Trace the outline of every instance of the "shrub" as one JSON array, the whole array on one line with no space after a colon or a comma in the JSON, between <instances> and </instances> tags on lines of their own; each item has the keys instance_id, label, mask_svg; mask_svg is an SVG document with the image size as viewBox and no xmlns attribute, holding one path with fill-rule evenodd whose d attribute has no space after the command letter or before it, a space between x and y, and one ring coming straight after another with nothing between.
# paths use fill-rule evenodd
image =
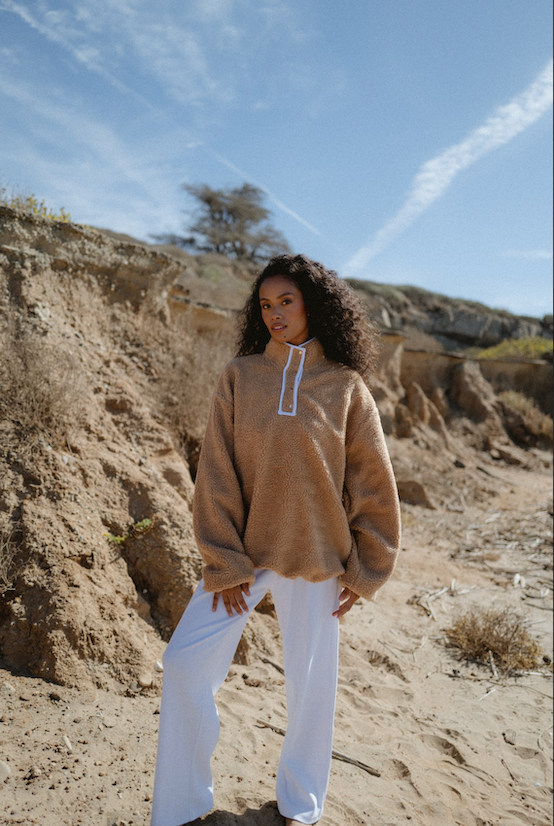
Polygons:
<instances>
[{"instance_id":1,"label":"shrub","mask_svg":"<svg viewBox=\"0 0 554 826\"><path fill-rule=\"evenodd\" d=\"M13 423L17 428L21 446L36 442L37 437L43 436L58 444L66 443L75 426L79 424L84 408L84 394L82 375L71 353L49 344L35 334L10 320L4 330L0 332L0 347L2 354L0 365L0 418Z\"/></svg>"},{"instance_id":2,"label":"shrub","mask_svg":"<svg viewBox=\"0 0 554 826\"><path fill-rule=\"evenodd\" d=\"M0 205L8 207L16 211L35 216L66 223L71 221L70 213L63 207L57 212L53 212L46 204L44 200L39 200L33 195L23 195L19 193L11 193L10 195L4 187L0 185Z\"/></svg>"},{"instance_id":3,"label":"shrub","mask_svg":"<svg viewBox=\"0 0 554 826\"><path fill-rule=\"evenodd\" d=\"M477 359L514 359L527 358L538 359L543 358L545 354L552 353L553 349L553 341L539 336L534 337L525 337L517 339L507 339L499 344L481 351L477 353Z\"/></svg>"},{"instance_id":4,"label":"shrub","mask_svg":"<svg viewBox=\"0 0 554 826\"><path fill-rule=\"evenodd\" d=\"M532 399L515 390L508 390L498 393L498 397L505 407L511 408L519 413L525 429L537 439L540 446L547 448L553 447L554 429L552 416L544 413L538 408ZM508 411L505 410L505 424L512 437L518 442L518 422L511 422L512 417L508 415Z\"/></svg>"},{"instance_id":5,"label":"shrub","mask_svg":"<svg viewBox=\"0 0 554 826\"><path fill-rule=\"evenodd\" d=\"M539 668L543 657L539 644L531 637L525 627L522 617L511 609L485 608L474 607L458 617L446 632L451 643L459 649L462 656L469 660L489 664L492 658L496 667L504 673L510 673Z\"/></svg>"}]
</instances>

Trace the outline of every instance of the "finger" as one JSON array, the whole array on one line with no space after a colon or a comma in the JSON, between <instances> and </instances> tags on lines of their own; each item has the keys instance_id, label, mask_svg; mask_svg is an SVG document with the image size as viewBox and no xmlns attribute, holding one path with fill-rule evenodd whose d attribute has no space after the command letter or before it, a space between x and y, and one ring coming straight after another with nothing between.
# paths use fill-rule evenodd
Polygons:
<instances>
[{"instance_id":1,"label":"finger","mask_svg":"<svg viewBox=\"0 0 554 826\"><path fill-rule=\"evenodd\" d=\"M219 600L220 593L214 593L213 597L212 612L216 612Z\"/></svg>"},{"instance_id":2,"label":"finger","mask_svg":"<svg viewBox=\"0 0 554 826\"><path fill-rule=\"evenodd\" d=\"M237 601L244 611L247 612L249 611L248 607L245 601L241 591L239 595L237 597Z\"/></svg>"},{"instance_id":3,"label":"finger","mask_svg":"<svg viewBox=\"0 0 554 826\"><path fill-rule=\"evenodd\" d=\"M357 601L358 597L356 594L351 594L348 600L341 605L338 610L333 613L333 616L339 618L345 615L352 607Z\"/></svg>"},{"instance_id":4,"label":"finger","mask_svg":"<svg viewBox=\"0 0 554 826\"><path fill-rule=\"evenodd\" d=\"M352 594L351 590L345 587L342 591L339 597L339 601L342 602L346 599L350 598Z\"/></svg>"},{"instance_id":5,"label":"finger","mask_svg":"<svg viewBox=\"0 0 554 826\"><path fill-rule=\"evenodd\" d=\"M248 583L245 583L240 586L242 590L247 596L251 596L250 591L250 587Z\"/></svg>"},{"instance_id":6,"label":"finger","mask_svg":"<svg viewBox=\"0 0 554 826\"><path fill-rule=\"evenodd\" d=\"M231 604L230 598L227 594L223 594L223 599L227 613L228 613L229 617L233 617L233 610Z\"/></svg>"}]
</instances>

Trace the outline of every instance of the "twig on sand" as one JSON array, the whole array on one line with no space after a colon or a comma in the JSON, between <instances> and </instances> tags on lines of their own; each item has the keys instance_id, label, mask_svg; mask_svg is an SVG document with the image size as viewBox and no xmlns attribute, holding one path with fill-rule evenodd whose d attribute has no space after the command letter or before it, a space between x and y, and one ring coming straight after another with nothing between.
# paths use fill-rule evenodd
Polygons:
<instances>
[{"instance_id":1,"label":"twig on sand","mask_svg":"<svg viewBox=\"0 0 554 826\"><path fill-rule=\"evenodd\" d=\"M353 765L363 770L376 777L380 777L381 773L377 770L362 762L343 753L333 750L332 753L333 758ZM262 727L268 728L281 735L285 735L285 730L267 722L258 719L257 724Z\"/></svg>"},{"instance_id":2,"label":"twig on sand","mask_svg":"<svg viewBox=\"0 0 554 826\"><path fill-rule=\"evenodd\" d=\"M496 691L496 688L494 687L490 689L490 690L480 697L478 701L480 701L484 699Z\"/></svg>"},{"instance_id":3,"label":"twig on sand","mask_svg":"<svg viewBox=\"0 0 554 826\"><path fill-rule=\"evenodd\" d=\"M284 675L285 673L284 668L279 665L273 661L267 658L262 657L261 660L264 663L270 665Z\"/></svg>"},{"instance_id":4,"label":"twig on sand","mask_svg":"<svg viewBox=\"0 0 554 826\"><path fill-rule=\"evenodd\" d=\"M498 679L498 672L495 664L493 655L492 650L489 649L489 660L492 672L495 679Z\"/></svg>"},{"instance_id":5,"label":"twig on sand","mask_svg":"<svg viewBox=\"0 0 554 826\"><path fill-rule=\"evenodd\" d=\"M542 744L541 743L541 739L544 734L549 731L552 736L552 724L551 724L545 728L538 736L537 741L539 749L543 750Z\"/></svg>"}]
</instances>

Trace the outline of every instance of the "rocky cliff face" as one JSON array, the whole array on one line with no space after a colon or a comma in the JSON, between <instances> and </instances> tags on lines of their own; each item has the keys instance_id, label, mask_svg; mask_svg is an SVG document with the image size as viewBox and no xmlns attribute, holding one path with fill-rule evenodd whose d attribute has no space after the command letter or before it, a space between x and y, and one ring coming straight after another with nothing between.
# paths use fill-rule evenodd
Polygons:
<instances>
[{"instance_id":1,"label":"rocky cliff face","mask_svg":"<svg viewBox=\"0 0 554 826\"><path fill-rule=\"evenodd\" d=\"M405 331L419 330L433 337L447 350L464 349L469 346L486 347L492 346L508 338L543 336L552 338L552 318L541 320L512 314L505 311L495 310L474 302L453 299L413 287L400 287L378 284L368 281L348 280L355 290L363 297L371 313L381 326Z\"/></svg>"},{"instance_id":2,"label":"rocky cliff face","mask_svg":"<svg viewBox=\"0 0 554 826\"><path fill-rule=\"evenodd\" d=\"M201 563L194 544L191 520L195 452L219 363L233 353L227 338L213 338L227 329L248 288L243 276L226 261L194 259L81 227L22 216L0 208L0 637L0 657L12 668L61 683L109 685L115 681L144 688L160 679L153 666L199 579ZM504 409L476 365L434 366L442 378L429 384L403 366L402 336L385 337L381 366L373 387L388 437L402 498L429 508L456 501L453 492L463 473L466 499L483 490L483 476L474 469L485 461L549 462L522 420L509 432L519 434L519 448L508 435ZM237 657L248 660L250 645L272 654L261 613L251 624ZM186 424L191 408L198 413L193 427ZM181 349L187 335L195 346ZM390 303L390 324L398 322Z\"/></svg>"}]
</instances>

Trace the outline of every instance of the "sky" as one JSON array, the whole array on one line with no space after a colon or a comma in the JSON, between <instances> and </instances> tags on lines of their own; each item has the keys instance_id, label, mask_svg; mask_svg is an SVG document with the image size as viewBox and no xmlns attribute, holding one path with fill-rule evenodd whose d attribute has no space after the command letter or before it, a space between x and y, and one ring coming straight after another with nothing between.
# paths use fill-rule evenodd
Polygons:
<instances>
[{"instance_id":1,"label":"sky","mask_svg":"<svg viewBox=\"0 0 554 826\"><path fill-rule=\"evenodd\" d=\"M181 185L205 183L215 188L238 187L247 181L263 189L274 226L284 234L294 252L301 252L344 276L391 284L406 284L530 316L552 313L552 0L285 0L42 0L0 0L0 183L8 189L43 198L52 209L66 208L75 222L112 229L149 242L156 233L184 233L196 205Z\"/></svg>"}]
</instances>

